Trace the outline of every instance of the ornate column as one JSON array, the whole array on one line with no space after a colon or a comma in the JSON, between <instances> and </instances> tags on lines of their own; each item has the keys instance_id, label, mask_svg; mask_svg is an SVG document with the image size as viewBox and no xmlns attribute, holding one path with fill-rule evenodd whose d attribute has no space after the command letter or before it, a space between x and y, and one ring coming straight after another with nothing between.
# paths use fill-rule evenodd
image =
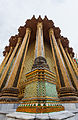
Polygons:
<instances>
[{"instance_id":1,"label":"ornate column","mask_svg":"<svg viewBox=\"0 0 78 120\"><path fill-rule=\"evenodd\" d=\"M35 57L36 58L40 56L43 56L44 58L44 48L43 37L42 24L43 23L38 23L37 26L37 31L36 40L36 44Z\"/></svg>"},{"instance_id":2,"label":"ornate column","mask_svg":"<svg viewBox=\"0 0 78 120\"><path fill-rule=\"evenodd\" d=\"M9 76L9 77L6 84L5 88L16 87L17 87L16 81L17 83L17 78L15 77L17 77L19 73L18 74L19 71L17 70L21 69L19 67L22 63L23 58L26 50L27 53L28 43L29 45L30 34L31 32L29 28L26 29L26 34L23 41L17 56L12 70L10 75Z\"/></svg>"},{"instance_id":3,"label":"ornate column","mask_svg":"<svg viewBox=\"0 0 78 120\"><path fill-rule=\"evenodd\" d=\"M3 69L5 64L4 63L6 58L8 54L9 53L6 53L5 57L0 66L0 78L2 74L2 73L4 69Z\"/></svg>"},{"instance_id":4,"label":"ornate column","mask_svg":"<svg viewBox=\"0 0 78 120\"><path fill-rule=\"evenodd\" d=\"M65 52L63 47L61 43L61 40L60 39L58 40L59 44L60 50L62 54L63 58L64 61L68 72L70 77L70 79L72 83L72 84L77 91L78 89L78 80L77 82L78 73L75 71L77 74L77 76L75 75L71 65ZM73 65L73 67L74 67L74 66ZM74 70L75 70L75 69L74 68Z\"/></svg>"},{"instance_id":5,"label":"ornate column","mask_svg":"<svg viewBox=\"0 0 78 120\"><path fill-rule=\"evenodd\" d=\"M44 67L44 66L48 68L46 69L49 69L49 65L48 67L47 63L44 62L46 61L45 58L44 48L43 35L43 31L42 24L40 21L37 25L36 39L35 52L35 59L34 64L32 68L33 69L38 68L39 65L39 68L41 64L41 67L45 68ZM42 64L43 62L43 66Z\"/></svg>"},{"instance_id":6,"label":"ornate column","mask_svg":"<svg viewBox=\"0 0 78 120\"><path fill-rule=\"evenodd\" d=\"M2 74L4 67L8 61L10 56L12 52L12 48L11 46L9 53L6 53L5 57L0 67L0 73L2 76Z\"/></svg>"},{"instance_id":7,"label":"ornate column","mask_svg":"<svg viewBox=\"0 0 78 120\"><path fill-rule=\"evenodd\" d=\"M73 63L77 70L78 72L78 66L76 62L75 63L74 59L72 59Z\"/></svg>"},{"instance_id":8,"label":"ornate column","mask_svg":"<svg viewBox=\"0 0 78 120\"><path fill-rule=\"evenodd\" d=\"M1 73L1 68L4 63L6 58L8 54L6 51L6 54L0 66L0 71Z\"/></svg>"},{"instance_id":9,"label":"ornate column","mask_svg":"<svg viewBox=\"0 0 78 120\"><path fill-rule=\"evenodd\" d=\"M50 42L51 44L53 56L55 61L56 71L57 77L59 88L60 88L58 92L59 92L59 96L61 100L76 100L75 89L74 89L70 80L70 77L69 76L65 65L61 54L58 46L54 35L54 34L52 27L49 31Z\"/></svg>"},{"instance_id":10,"label":"ornate column","mask_svg":"<svg viewBox=\"0 0 78 120\"><path fill-rule=\"evenodd\" d=\"M23 60L25 54L25 50L27 52L29 42L30 36L31 31L30 30L28 27L26 30L26 33L20 48L18 52L15 60L11 71L9 77L5 86L2 91L2 97L1 95L0 100L3 100L9 102L7 101L13 102L14 100L16 103L19 99L18 98L19 89L17 87L18 80L21 68Z\"/></svg>"},{"instance_id":11,"label":"ornate column","mask_svg":"<svg viewBox=\"0 0 78 120\"><path fill-rule=\"evenodd\" d=\"M70 64L71 64L76 76L78 77L78 74L77 67L73 62L73 60L70 56L68 52L67 48L65 48L66 53L70 62ZM60 40L60 42L61 42L61 41Z\"/></svg>"},{"instance_id":12,"label":"ornate column","mask_svg":"<svg viewBox=\"0 0 78 120\"><path fill-rule=\"evenodd\" d=\"M11 65L13 62L13 60L16 55L16 53L18 49L20 42L19 43L20 39L21 38L19 38L17 43L12 53L6 66L2 74L0 81L0 89L2 89L6 83L7 79L9 74L8 74L10 71L10 67L12 67L12 65ZM11 49L12 49L12 48L11 47Z\"/></svg>"}]
</instances>

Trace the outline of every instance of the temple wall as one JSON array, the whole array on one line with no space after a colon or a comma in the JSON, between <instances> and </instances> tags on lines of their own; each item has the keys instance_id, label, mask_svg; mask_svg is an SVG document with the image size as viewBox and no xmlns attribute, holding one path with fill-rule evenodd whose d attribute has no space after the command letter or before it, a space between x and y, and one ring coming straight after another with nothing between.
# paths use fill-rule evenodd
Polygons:
<instances>
[{"instance_id":1,"label":"temple wall","mask_svg":"<svg viewBox=\"0 0 78 120\"><path fill-rule=\"evenodd\" d=\"M33 82L27 85L25 89L25 93L28 93L24 95L26 96L23 96L26 98L31 97L44 96L53 97L57 97L56 86L57 85L48 82L44 82L44 84L42 81L38 82L40 81L37 81ZM49 44L45 43L44 45L45 49L45 57L49 66L50 70L50 71L55 72L54 66L54 62L52 54L51 49ZM24 73L26 73L31 71L32 65L32 60L33 62L32 58L29 59L31 59L30 63L31 62L31 66L29 66L30 64L26 65L28 64L25 64L26 69L24 70L28 71ZM29 57L29 55L28 54L30 53L27 53L26 61ZM32 48L32 50L34 46L32 45L31 44Z\"/></svg>"},{"instance_id":2,"label":"temple wall","mask_svg":"<svg viewBox=\"0 0 78 120\"><path fill-rule=\"evenodd\" d=\"M55 72L54 65L55 67L54 62L51 50L50 45L45 42L44 44L45 50L45 57L49 66L50 70L51 71Z\"/></svg>"},{"instance_id":3,"label":"temple wall","mask_svg":"<svg viewBox=\"0 0 78 120\"><path fill-rule=\"evenodd\" d=\"M21 78L20 83L24 81L25 83L26 79L25 74L31 71L34 61L34 54L35 46L35 42L31 43L33 44L29 44L29 45L26 57L23 70Z\"/></svg>"},{"instance_id":4,"label":"temple wall","mask_svg":"<svg viewBox=\"0 0 78 120\"><path fill-rule=\"evenodd\" d=\"M26 81L26 79L25 74L31 71L34 61L35 51L35 42L31 43L33 44L29 44L29 46L26 57L24 65L23 71L20 82ZM54 72L55 72L54 66L54 62L51 50L50 46L46 43L45 44L44 48L45 46L45 57L49 66L50 70Z\"/></svg>"},{"instance_id":5,"label":"temple wall","mask_svg":"<svg viewBox=\"0 0 78 120\"><path fill-rule=\"evenodd\" d=\"M24 87L23 85L23 82L26 82L26 78L25 74L31 71L34 61L35 53L35 42L34 42L30 44L29 45L25 61L23 71L20 82L20 86L23 86L22 90L21 88L20 90L24 92L25 90L27 94L25 94L25 98L32 97L42 96L46 96L51 97L49 96L54 97L52 96L53 92L55 93L56 85L54 85L54 89L52 89L53 85L52 83L46 82L45 81L44 86L42 82L38 83L37 81L33 81L33 82L25 86L27 87ZM46 43L44 44L45 52L45 57L49 66L50 70L51 71L55 73L54 64L54 62L50 46L50 45ZM58 96L56 94L58 93L56 93L55 96ZM40 85L40 89L38 88ZM49 85L49 89L48 87Z\"/></svg>"}]
</instances>

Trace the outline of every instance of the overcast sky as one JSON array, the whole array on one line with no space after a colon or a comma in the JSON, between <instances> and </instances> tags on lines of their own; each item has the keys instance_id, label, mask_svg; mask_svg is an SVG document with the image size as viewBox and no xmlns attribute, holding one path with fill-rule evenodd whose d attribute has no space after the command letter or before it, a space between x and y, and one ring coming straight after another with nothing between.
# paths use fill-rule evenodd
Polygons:
<instances>
[{"instance_id":1,"label":"overcast sky","mask_svg":"<svg viewBox=\"0 0 78 120\"><path fill-rule=\"evenodd\" d=\"M61 31L61 35L68 38L70 42L70 47L73 47L74 51L74 52L78 54L78 0L0 0L0 63L2 62L3 58L3 57L2 53L5 47L5 46L9 44L9 38L14 35L18 33L18 30L19 26L25 25L24 24L26 20L31 18L34 14L36 17L37 18L40 14L43 19L46 14L48 18L53 20L55 24L55 26L60 27Z\"/></svg>"}]
</instances>

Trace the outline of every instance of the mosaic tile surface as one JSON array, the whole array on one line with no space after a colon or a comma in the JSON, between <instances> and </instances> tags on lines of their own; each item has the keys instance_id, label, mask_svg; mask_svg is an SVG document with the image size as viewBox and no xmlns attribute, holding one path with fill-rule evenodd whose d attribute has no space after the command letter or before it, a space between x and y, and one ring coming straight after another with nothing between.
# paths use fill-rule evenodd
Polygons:
<instances>
[{"instance_id":1,"label":"mosaic tile surface","mask_svg":"<svg viewBox=\"0 0 78 120\"><path fill-rule=\"evenodd\" d=\"M20 82L21 85L21 82L26 81L25 73L26 75L26 73L31 71L32 66L34 62L34 52L35 46L35 42L31 43L33 44L29 44L29 46L26 57L24 65L23 71Z\"/></svg>"},{"instance_id":2,"label":"mosaic tile surface","mask_svg":"<svg viewBox=\"0 0 78 120\"><path fill-rule=\"evenodd\" d=\"M24 95L25 98L32 97L37 97L37 82L33 82L29 84L28 84L25 89L25 97Z\"/></svg>"},{"instance_id":3,"label":"mosaic tile surface","mask_svg":"<svg viewBox=\"0 0 78 120\"><path fill-rule=\"evenodd\" d=\"M56 85L52 84L52 83L47 82L45 83L46 91L46 96L53 97L57 97Z\"/></svg>"},{"instance_id":4,"label":"mosaic tile surface","mask_svg":"<svg viewBox=\"0 0 78 120\"><path fill-rule=\"evenodd\" d=\"M45 47L45 57L47 61L47 63L49 66L50 70L55 72L54 65L55 67L54 62L51 50L50 46L45 42L44 49Z\"/></svg>"}]
</instances>

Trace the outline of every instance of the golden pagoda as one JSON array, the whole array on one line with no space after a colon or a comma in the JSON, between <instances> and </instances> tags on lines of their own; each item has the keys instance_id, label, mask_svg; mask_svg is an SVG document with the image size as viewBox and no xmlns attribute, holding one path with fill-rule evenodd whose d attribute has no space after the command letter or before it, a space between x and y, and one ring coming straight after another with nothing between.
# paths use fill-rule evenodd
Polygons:
<instances>
[{"instance_id":1,"label":"golden pagoda","mask_svg":"<svg viewBox=\"0 0 78 120\"><path fill-rule=\"evenodd\" d=\"M3 54L5 56L3 61L1 65L0 66L0 104L3 103L7 103L11 104L12 103L16 103L20 104L16 110L22 112L39 113L43 112L42 113L58 111L64 110L64 107L60 104L65 102L69 103L74 102L74 103L78 102L78 67L76 63L75 63L73 59L74 55L73 49L69 47L69 40L61 35L61 31L59 27L55 27L55 26L52 20L49 20L46 16L43 20L40 15L37 20L34 15L32 18L27 20L24 26L20 26L18 30L18 34L14 36L12 36L9 40L9 46L6 46L4 51Z\"/></svg>"}]
</instances>

